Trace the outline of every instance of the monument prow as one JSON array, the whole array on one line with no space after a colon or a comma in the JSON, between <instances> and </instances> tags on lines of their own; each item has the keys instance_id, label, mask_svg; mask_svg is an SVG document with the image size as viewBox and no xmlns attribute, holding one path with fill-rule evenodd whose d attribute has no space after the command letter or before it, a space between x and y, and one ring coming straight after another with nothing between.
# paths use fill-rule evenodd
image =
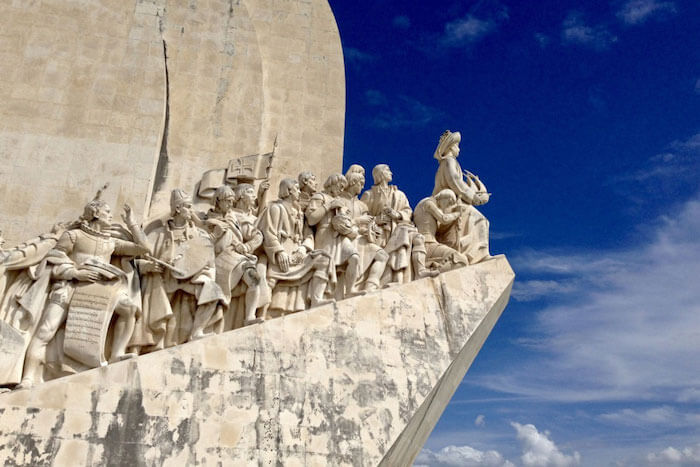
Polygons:
<instances>
[{"instance_id":1,"label":"monument prow","mask_svg":"<svg viewBox=\"0 0 700 467\"><path fill-rule=\"evenodd\" d=\"M0 459L28 465L223 465L312 465L410 466L509 300L514 274L503 255L479 263L369 294L321 306L41 384L29 389L0 395Z\"/></svg>"}]
</instances>

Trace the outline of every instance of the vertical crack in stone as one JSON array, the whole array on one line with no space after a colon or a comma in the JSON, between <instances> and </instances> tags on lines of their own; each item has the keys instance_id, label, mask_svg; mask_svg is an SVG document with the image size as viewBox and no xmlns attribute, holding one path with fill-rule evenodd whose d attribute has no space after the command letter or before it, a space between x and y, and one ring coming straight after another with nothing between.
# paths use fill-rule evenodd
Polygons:
<instances>
[{"instance_id":1,"label":"vertical crack in stone","mask_svg":"<svg viewBox=\"0 0 700 467\"><path fill-rule=\"evenodd\" d=\"M164 38L162 39L163 51L164 72L165 92L165 110L163 130L159 155L155 173L153 187L151 195L151 206L153 202L155 194L161 189L165 182L167 176L169 159L168 154L168 141L169 131L170 109L170 87L167 57L167 44ZM159 17L159 27L162 34L163 31L163 18Z\"/></svg>"},{"instance_id":2,"label":"vertical crack in stone","mask_svg":"<svg viewBox=\"0 0 700 467\"><path fill-rule=\"evenodd\" d=\"M226 32L223 41L223 50L225 57L220 69L215 108L213 113L214 123L214 136L221 137L223 130L223 124L222 120L223 114L223 101L229 92L230 82L227 75L233 66L233 61L235 53L235 45L232 37L235 32L232 24L234 9L234 0L229 0L228 5L225 27Z\"/></svg>"}]
</instances>

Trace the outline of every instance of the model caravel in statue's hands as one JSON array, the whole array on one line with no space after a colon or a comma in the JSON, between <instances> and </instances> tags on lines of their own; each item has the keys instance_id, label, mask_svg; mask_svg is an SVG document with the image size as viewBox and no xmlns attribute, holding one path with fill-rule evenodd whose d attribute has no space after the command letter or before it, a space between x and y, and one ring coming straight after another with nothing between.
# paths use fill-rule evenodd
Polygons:
<instances>
[{"instance_id":1,"label":"model caravel in statue's hands","mask_svg":"<svg viewBox=\"0 0 700 467\"><path fill-rule=\"evenodd\" d=\"M333 174L326 180L323 192L318 192L316 175L307 171L279 183L279 199L268 204L263 201L270 183L265 178L255 190L256 176L241 172L240 164L231 164L221 186L212 185L214 171L206 172L206 190L200 186L200 199L210 199L211 210L196 213L190 196L181 189L172 190L170 214L145 223L148 235L136 224L129 206L124 206L124 226L113 223L110 208L98 195L86 205L79 220L69 225L58 224L48 233L5 251L0 244L0 389L30 387L35 383L218 333L418 278L432 277L446 270L474 264L489 258L487 219L474 207L488 202L490 195L481 181L458 164L460 133L447 131L441 137L434 155L439 162L433 194L420 201L413 212L405 194L391 183L394 176L387 164L377 164L372 171L374 185L360 196L365 183L365 168L353 164L345 175Z\"/></svg>"}]
</instances>

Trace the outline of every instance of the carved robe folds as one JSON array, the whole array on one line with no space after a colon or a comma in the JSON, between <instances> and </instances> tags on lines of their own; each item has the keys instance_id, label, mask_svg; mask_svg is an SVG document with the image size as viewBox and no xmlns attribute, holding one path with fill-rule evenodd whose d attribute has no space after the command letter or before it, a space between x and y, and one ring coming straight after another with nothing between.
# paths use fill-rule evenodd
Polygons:
<instances>
[{"instance_id":1,"label":"carved robe folds","mask_svg":"<svg viewBox=\"0 0 700 467\"><path fill-rule=\"evenodd\" d=\"M150 347L150 350L173 346L188 341L193 331L197 329L204 330L223 318L220 309L217 314L217 304L226 302L226 297L215 280L215 258L214 245L210 236L206 231L190 223L182 227L175 227L171 221L166 221L153 233L154 257L173 266L160 273L143 272L145 262L140 262L143 280L142 290L144 314L137 327L130 345L134 347Z\"/></svg>"},{"instance_id":2,"label":"carved robe folds","mask_svg":"<svg viewBox=\"0 0 700 467\"><path fill-rule=\"evenodd\" d=\"M273 290L269 309L274 313L283 313L299 311L308 308L307 300L316 301L321 300L329 275L330 258L328 254L321 250L315 250L313 233L308 225L304 223L303 213L291 202L283 200L276 200L260 215L259 226L264 238L263 247L268 260L267 277L268 285ZM284 253L288 259L287 267L279 261L280 253Z\"/></svg>"}]
</instances>

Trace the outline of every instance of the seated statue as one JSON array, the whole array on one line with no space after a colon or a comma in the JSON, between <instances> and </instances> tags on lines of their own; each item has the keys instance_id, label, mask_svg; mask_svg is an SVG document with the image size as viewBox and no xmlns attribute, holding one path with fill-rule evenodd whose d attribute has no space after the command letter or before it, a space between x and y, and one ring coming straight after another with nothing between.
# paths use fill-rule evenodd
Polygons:
<instances>
[{"instance_id":1,"label":"seated statue","mask_svg":"<svg viewBox=\"0 0 700 467\"><path fill-rule=\"evenodd\" d=\"M171 217L161 222L150 235L153 241L153 257L137 262L143 278L143 318L134 335L131 345L141 348L141 352L166 348L203 337L217 330L218 321L222 319L226 298L216 281L214 242L197 215L192 209L191 197L181 189L171 191Z\"/></svg>"},{"instance_id":2,"label":"seated statue","mask_svg":"<svg viewBox=\"0 0 700 467\"><path fill-rule=\"evenodd\" d=\"M360 275L360 257L355 242L358 232L348 211L340 209L344 204L339 198L347 183L343 174L331 174L324 184L324 191L313 195L306 210L306 216L308 224L316 227L315 242L315 248L323 250L329 255L331 260L330 273L330 284L336 287L336 298L341 299L362 293L356 289L356 283ZM342 274L342 282L337 281L337 268L345 268Z\"/></svg>"},{"instance_id":3,"label":"seated statue","mask_svg":"<svg viewBox=\"0 0 700 467\"><path fill-rule=\"evenodd\" d=\"M394 185L390 185L393 175L388 165L384 164L376 165L372 172L374 183L370 190L364 192L361 199L367 206L370 214L375 217L375 222L381 229L380 243L389 255L388 271L391 271L391 283L400 283L410 281L412 275L417 278L437 276L438 272L427 268L425 262L425 250L424 239L411 222L412 210L405 194Z\"/></svg>"},{"instance_id":4,"label":"seated statue","mask_svg":"<svg viewBox=\"0 0 700 467\"><path fill-rule=\"evenodd\" d=\"M439 242L448 245L466 256L470 264L474 264L489 258L489 222L474 206L483 205L489 201L490 195L478 177L467 171L463 171L457 159L460 151L459 146L461 139L460 133L447 130L442 135L433 157L439 161L439 166L436 174L433 195L437 194L444 189L448 189L454 192L462 208L459 220L448 228L438 232L437 237Z\"/></svg>"},{"instance_id":5,"label":"seated statue","mask_svg":"<svg viewBox=\"0 0 700 467\"><path fill-rule=\"evenodd\" d=\"M419 202L413 213L414 221L418 230L425 237L426 263L437 268L442 272L468 265L468 260L461 253L449 246L438 242L436 238L437 233L441 230L449 229L460 217L463 213L458 209L455 213L454 209L459 207L455 194L450 189L444 189L433 196L425 198Z\"/></svg>"},{"instance_id":6,"label":"seated statue","mask_svg":"<svg viewBox=\"0 0 700 467\"><path fill-rule=\"evenodd\" d=\"M255 207L255 188L248 184L238 184L235 190L227 185L220 186L215 193L215 207L209 211L206 221L214 239L216 256L216 279L226 298L226 305L220 331L241 327L256 320L256 310L259 306L261 291L264 282L257 270L257 258L253 253L262 245L262 234L256 227L252 211ZM245 198L249 201L245 204L246 211L234 209L238 198ZM248 219L249 215L253 217L252 221Z\"/></svg>"},{"instance_id":7,"label":"seated statue","mask_svg":"<svg viewBox=\"0 0 700 467\"><path fill-rule=\"evenodd\" d=\"M364 291L369 292L379 289L381 284L381 279L389 260L389 255L378 243L377 239L381 235L381 231L370 214L367 205L358 198L365 184L364 169L358 165L352 165L346 174L347 188L339 195L338 200L349 212L352 220L358 231L358 235L355 239L355 245L360 257L360 281L364 283ZM358 166L361 170L357 170Z\"/></svg>"},{"instance_id":8,"label":"seated statue","mask_svg":"<svg viewBox=\"0 0 700 467\"><path fill-rule=\"evenodd\" d=\"M303 212L298 204L300 193L298 182L293 179L283 179L279 186L279 199L269 204L261 214L258 226L263 234L263 246L267 263L267 281L272 293L271 302L266 309L272 316L304 310L310 305L316 306L333 301L323 298L329 279L330 256L326 252L314 248L314 237L310 227L305 222Z\"/></svg>"},{"instance_id":9,"label":"seated statue","mask_svg":"<svg viewBox=\"0 0 700 467\"><path fill-rule=\"evenodd\" d=\"M113 330L113 342L110 361L115 361L134 356L125 352L134 329L135 321L141 310L139 297L134 296L130 266L123 261L121 269L111 264L113 255L132 257L150 252L144 235L133 219L130 207L125 205L123 218L137 243L114 238L110 232L112 219L110 207L100 199L99 195L86 205L78 227L66 230L46 258L51 268L48 298L40 321L27 351L22 381L18 387L25 388L45 379L44 368L47 361L47 347L62 326L67 325L60 352L88 368L105 364L103 353L105 336L101 334L100 326L108 326L113 312L117 317ZM61 364L61 371L70 372L70 363Z\"/></svg>"}]
</instances>

